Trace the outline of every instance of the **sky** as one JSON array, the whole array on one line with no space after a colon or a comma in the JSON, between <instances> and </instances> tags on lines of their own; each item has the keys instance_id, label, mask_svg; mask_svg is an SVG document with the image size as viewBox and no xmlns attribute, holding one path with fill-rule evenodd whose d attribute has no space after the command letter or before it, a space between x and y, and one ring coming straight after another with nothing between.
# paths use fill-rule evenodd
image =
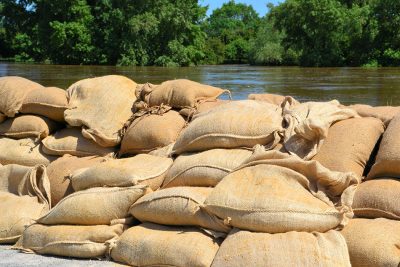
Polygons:
<instances>
[{"instance_id":1,"label":"sky","mask_svg":"<svg viewBox=\"0 0 400 267\"><path fill-rule=\"evenodd\" d=\"M251 4L256 11L257 11L260 16L264 16L265 15L267 11L267 7L266 6L268 2L275 4L275 5L283 1L281 0L236 0L234 1L238 3ZM209 8L206 15L210 15L214 9L219 8L223 5L221 4L228 2L228 0L200 0L199 2L202 6L209 5Z\"/></svg>"}]
</instances>

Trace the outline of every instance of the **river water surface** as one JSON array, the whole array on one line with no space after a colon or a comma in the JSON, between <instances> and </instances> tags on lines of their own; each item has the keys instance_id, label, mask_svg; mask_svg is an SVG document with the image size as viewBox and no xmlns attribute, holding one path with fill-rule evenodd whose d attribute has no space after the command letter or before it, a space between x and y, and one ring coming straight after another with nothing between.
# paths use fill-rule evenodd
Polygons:
<instances>
[{"instance_id":1,"label":"river water surface","mask_svg":"<svg viewBox=\"0 0 400 267\"><path fill-rule=\"evenodd\" d=\"M337 99L343 104L362 103L373 105L400 105L400 68L311 68L289 67L259 67L244 65L227 65L172 68L150 67L85 66L49 65L5 63L0 62L0 77L13 75L22 76L47 86L57 86L65 89L74 82L84 78L113 74L125 75L138 83L150 82L155 84L166 80L182 78L189 79L203 83L231 90L234 99L246 99L249 93L273 93L292 96L301 101L322 101Z\"/></svg>"}]
</instances>

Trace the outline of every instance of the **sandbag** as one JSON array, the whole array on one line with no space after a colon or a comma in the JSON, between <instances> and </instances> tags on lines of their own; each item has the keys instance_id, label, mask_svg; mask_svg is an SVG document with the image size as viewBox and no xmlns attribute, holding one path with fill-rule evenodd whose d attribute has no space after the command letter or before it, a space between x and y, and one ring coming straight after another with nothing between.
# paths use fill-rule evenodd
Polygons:
<instances>
[{"instance_id":1,"label":"sandbag","mask_svg":"<svg viewBox=\"0 0 400 267\"><path fill-rule=\"evenodd\" d=\"M219 247L219 240L215 239L196 228L188 227L169 227L149 223L145 223L131 228L124 232L116 243L116 246L112 249L111 254L112 259L118 262L135 266L189 266L193 267L202 266L210 266Z\"/></svg>"},{"instance_id":2,"label":"sandbag","mask_svg":"<svg viewBox=\"0 0 400 267\"><path fill-rule=\"evenodd\" d=\"M3 136L16 139L29 138L37 138L42 139L46 137L51 133L58 129L59 125L55 122L47 118L38 116L30 115L24 115L13 118L10 118L4 122L0 124L0 136Z\"/></svg>"},{"instance_id":3,"label":"sandbag","mask_svg":"<svg viewBox=\"0 0 400 267\"><path fill-rule=\"evenodd\" d=\"M179 111L179 114L185 117L190 118L195 115L208 111L214 108L230 102L229 100L223 100L215 99L217 100L212 100L201 102L195 107L191 108L193 107L184 108Z\"/></svg>"},{"instance_id":4,"label":"sandbag","mask_svg":"<svg viewBox=\"0 0 400 267\"><path fill-rule=\"evenodd\" d=\"M11 164L17 164L27 166L34 166L38 164L42 164L47 166L50 162L54 161L57 157L52 156L44 154L43 147L40 143L30 138L21 139L17 140L6 138L0 138L0 163L4 165Z\"/></svg>"},{"instance_id":5,"label":"sandbag","mask_svg":"<svg viewBox=\"0 0 400 267\"><path fill-rule=\"evenodd\" d=\"M341 232L346 240L349 252L351 263L353 267L376 266L377 267L395 267L399 266L400 260L400 251L399 247L400 239L400 221L390 220L382 218L376 219L363 219L352 219L346 227Z\"/></svg>"},{"instance_id":6,"label":"sandbag","mask_svg":"<svg viewBox=\"0 0 400 267\"><path fill-rule=\"evenodd\" d=\"M378 141L384 131L384 125L380 120L373 118L352 118L335 123L331 128L330 126L328 135L317 154L313 159L318 161L324 166L333 171L348 172L353 172L361 177L367 164Z\"/></svg>"},{"instance_id":7,"label":"sandbag","mask_svg":"<svg viewBox=\"0 0 400 267\"><path fill-rule=\"evenodd\" d=\"M139 198L150 191L147 186L139 185L138 186L119 188L121 187L107 188L93 188L76 192L64 198L52 209L44 216L37 220L38 223L47 225L62 224L95 225L108 225L113 220L126 218L130 216L129 211L129 207Z\"/></svg>"},{"instance_id":8,"label":"sandbag","mask_svg":"<svg viewBox=\"0 0 400 267\"><path fill-rule=\"evenodd\" d=\"M221 245L213 262L212 267L220 267L225 266L236 267L248 266L257 267L272 266L276 267L297 266L308 267L321 266L328 267L347 266L351 266L348 252L346 242L339 232L331 230L325 233L321 233L291 232L278 234L260 233L256 233L234 229L231 232Z\"/></svg>"},{"instance_id":9,"label":"sandbag","mask_svg":"<svg viewBox=\"0 0 400 267\"><path fill-rule=\"evenodd\" d=\"M50 226L38 224L32 224L23 233L21 238L13 248L22 250L24 252L51 255L71 257L82 258L97 258L107 256L109 249L109 243L112 242L122 234L124 226L123 224L116 224L111 226L105 225L88 226L72 225L58 225Z\"/></svg>"},{"instance_id":10,"label":"sandbag","mask_svg":"<svg viewBox=\"0 0 400 267\"><path fill-rule=\"evenodd\" d=\"M58 122L64 122L64 112L68 107L68 101L66 95L66 91L62 89L55 87L46 87L36 90L30 91L26 96L23 102L20 112L28 114L34 114L43 116Z\"/></svg>"},{"instance_id":11,"label":"sandbag","mask_svg":"<svg viewBox=\"0 0 400 267\"><path fill-rule=\"evenodd\" d=\"M143 101L151 107L154 106L167 105L176 108L196 107L197 104L201 101L210 100L214 100L224 93L229 93L229 91L215 87L198 83L196 82L184 79L177 79L175 80L166 81L158 85L153 85L148 83L143 85L138 91L139 99Z\"/></svg>"},{"instance_id":12,"label":"sandbag","mask_svg":"<svg viewBox=\"0 0 400 267\"><path fill-rule=\"evenodd\" d=\"M7 118L7 116L1 113L0 114L0 123L3 123Z\"/></svg>"},{"instance_id":13,"label":"sandbag","mask_svg":"<svg viewBox=\"0 0 400 267\"><path fill-rule=\"evenodd\" d=\"M368 174L368 179L383 177L400 178L400 140L399 136L400 122L400 115L396 115L392 120L383 135L376 158L376 160L369 173Z\"/></svg>"},{"instance_id":14,"label":"sandbag","mask_svg":"<svg viewBox=\"0 0 400 267\"><path fill-rule=\"evenodd\" d=\"M375 218L383 217L390 219L400 220L400 181L393 179L376 179L361 183L358 187L355 193L352 207L355 215L358 217Z\"/></svg>"},{"instance_id":15,"label":"sandbag","mask_svg":"<svg viewBox=\"0 0 400 267\"><path fill-rule=\"evenodd\" d=\"M67 154L50 163L47 167L47 174L50 182L51 188L51 201L53 207L63 198L73 193L74 191L69 179L72 173L77 170L82 168L86 168L94 165L107 159L106 158L93 156L85 157L80 158Z\"/></svg>"},{"instance_id":16,"label":"sandbag","mask_svg":"<svg viewBox=\"0 0 400 267\"><path fill-rule=\"evenodd\" d=\"M134 157L121 159L112 159L98 163L86 168L80 169L72 173L71 178L71 182L74 189L78 191L94 187L122 187L133 186L139 184L148 185L153 190L158 189L161 185L168 170L174 161L169 158L158 157L145 154L141 154Z\"/></svg>"},{"instance_id":17,"label":"sandbag","mask_svg":"<svg viewBox=\"0 0 400 267\"><path fill-rule=\"evenodd\" d=\"M132 154L147 153L175 142L185 125L185 121L181 115L175 111L171 110L163 114L147 114L135 119L129 127L123 138L120 151L120 155L127 154Z\"/></svg>"},{"instance_id":18,"label":"sandbag","mask_svg":"<svg viewBox=\"0 0 400 267\"><path fill-rule=\"evenodd\" d=\"M14 76L6 76L4 77L0 77L0 112L9 117L14 117L19 111L21 107L26 96L30 91L43 88L43 86L39 84L29 80L22 77Z\"/></svg>"},{"instance_id":19,"label":"sandbag","mask_svg":"<svg viewBox=\"0 0 400 267\"><path fill-rule=\"evenodd\" d=\"M331 172L315 161L304 161L295 156L291 156L275 151L268 151L251 157L236 170L225 177L214 189L205 201L205 209L210 213L224 219L225 223L238 228L253 231L273 233L279 233L291 231L304 231L309 232L316 231L323 232L333 229L343 227L353 215L351 211L351 203L355 188L358 182L357 177L351 173Z\"/></svg>"},{"instance_id":20,"label":"sandbag","mask_svg":"<svg viewBox=\"0 0 400 267\"><path fill-rule=\"evenodd\" d=\"M202 151L217 148L239 148L244 147L251 148L257 144L263 144L272 148L281 140L279 134L283 132L282 123L281 111L280 107L271 104L249 100L243 101L234 101L195 116L193 120L178 138L173 149L173 153L178 154L191 151Z\"/></svg>"},{"instance_id":21,"label":"sandbag","mask_svg":"<svg viewBox=\"0 0 400 267\"><path fill-rule=\"evenodd\" d=\"M175 143L172 143L164 147L160 148L159 148L148 153L149 155L161 157L170 158L171 156L173 147Z\"/></svg>"},{"instance_id":22,"label":"sandbag","mask_svg":"<svg viewBox=\"0 0 400 267\"><path fill-rule=\"evenodd\" d=\"M329 127L335 122L359 116L353 109L343 108L337 100L334 100L329 102L308 102L297 105L292 105L285 102L283 104L283 116L287 126L284 135L284 144L285 148L289 153L298 155L300 157L306 159L310 159L317 153L328 134Z\"/></svg>"},{"instance_id":23,"label":"sandbag","mask_svg":"<svg viewBox=\"0 0 400 267\"><path fill-rule=\"evenodd\" d=\"M16 195L20 195L21 190L23 187L25 181L27 180L23 178L32 170L32 167L25 166L14 164L8 164L10 165L1 166L0 169L0 192L7 192L12 193Z\"/></svg>"},{"instance_id":24,"label":"sandbag","mask_svg":"<svg viewBox=\"0 0 400 267\"><path fill-rule=\"evenodd\" d=\"M299 102L293 98L289 96L285 96L274 94L270 94L266 93L264 94L249 94L248 97L249 100L263 101L267 102L271 104L278 105L280 106L287 98L291 98L293 102L293 105L295 105L299 104Z\"/></svg>"},{"instance_id":25,"label":"sandbag","mask_svg":"<svg viewBox=\"0 0 400 267\"><path fill-rule=\"evenodd\" d=\"M65 121L72 126L83 126L82 132L83 136L91 140L104 147L112 147L118 145L121 141L121 131L125 124L133 114L131 108L136 99L135 93L136 83L129 79L123 76L113 75L99 77L81 80L71 85L67 90L67 96L69 103L69 107L64 113Z\"/></svg>"},{"instance_id":26,"label":"sandbag","mask_svg":"<svg viewBox=\"0 0 400 267\"><path fill-rule=\"evenodd\" d=\"M177 157L167 174L163 186L164 188L168 187L185 186L199 186L212 187L218 184L222 178L246 160L252 154L252 150L238 149L213 149L202 152L189 154L183 154Z\"/></svg>"},{"instance_id":27,"label":"sandbag","mask_svg":"<svg viewBox=\"0 0 400 267\"><path fill-rule=\"evenodd\" d=\"M362 117L373 117L379 119L380 119L387 127L390 122L396 115L400 113L400 107L388 106L375 106L375 107L367 105L359 104L354 104L356 105L351 105L347 107L356 110L358 114Z\"/></svg>"},{"instance_id":28,"label":"sandbag","mask_svg":"<svg viewBox=\"0 0 400 267\"><path fill-rule=\"evenodd\" d=\"M82 135L79 128L66 128L57 132L53 135L47 137L42 141L43 145L43 150L45 154L52 155L57 155L61 156L67 154L80 157L89 156L99 156L112 157L114 156L115 148L106 148L99 145L93 141L85 138Z\"/></svg>"},{"instance_id":29,"label":"sandbag","mask_svg":"<svg viewBox=\"0 0 400 267\"><path fill-rule=\"evenodd\" d=\"M188 225L197 226L221 232L229 232L230 227L224 225L223 221L205 211L204 208L204 202L213 189L204 187L175 187L161 190L148 194L139 199L130 209L130 213L137 219L143 222L149 222L167 225Z\"/></svg>"}]
</instances>

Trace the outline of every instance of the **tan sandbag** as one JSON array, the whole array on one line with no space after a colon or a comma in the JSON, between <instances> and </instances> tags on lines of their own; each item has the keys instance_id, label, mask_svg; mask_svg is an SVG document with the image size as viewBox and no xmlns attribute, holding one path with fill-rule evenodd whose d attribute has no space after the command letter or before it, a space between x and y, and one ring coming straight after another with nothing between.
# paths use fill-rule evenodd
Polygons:
<instances>
[{"instance_id":1,"label":"tan sandbag","mask_svg":"<svg viewBox=\"0 0 400 267\"><path fill-rule=\"evenodd\" d=\"M361 177L363 176L364 170L377 142L384 131L384 125L380 120L373 118L352 118L346 120L340 121L331 126L327 137L317 153L313 159L318 161L324 166L333 171L348 172L353 172Z\"/></svg>"},{"instance_id":2,"label":"tan sandbag","mask_svg":"<svg viewBox=\"0 0 400 267\"><path fill-rule=\"evenodd\" d=\"M46 87L36 90L30 91L26 96L24 100L20 111L21 113L32 114L40 115L59 122L64 122L64 112L68 107L68 102L65 90L55 87Z\"/></svg>"},{"instance_id":3,"label":"tan sandbag","mask_svg":"<svg viewBox=\"0 0 400 267\"><path fill-rule=\"evenodd\" d=\"M169 227L149 223L145 223L129 229L123 233L111 252L111 258L116 261L134 266L181 266L202 267L210 266L219 248L219 240L215 239L196 228L188 227Z\"/></svg>"},{"instance_id":4,"label":"tan sandbag","mask_svg":"<svg viewBox=\"0 0 400 267\"><path fill-rule=\"evenodd\" d=\"M248 97L249 100L263 101L267 102L271 104L278 105L280 106L288 97L292 98L293 104L295 105L299 104L299 102L290 96L284 96L276 94L270 94L266 93L264 94L249 94Z\"/></svg>"},{"instance_id":5,"label":"tan sandbag","mask_svg":"<svg viewBox=\"0 0 400 267\"><path fill-rule=\"evenodd\" d=\"M284 145L287 151L300 157L306 159L310 159L317 153L328 134L329 127L335 122L359 116L353 109L343 108L337 100L334 100L329 102L307 102L296 105L287 105L286 102L282 104L283 106L283 116L287 125L284 136Z\"/></svg>"},{"instance_id":6,"label":"tan sandbag","mask_svg":"<svg viewBox=\"0 0 400 267\"><path fill-rule=\"evenodd\" d=\"M307 267L322 266L326 267L351 266L348 252L346 242L339 232L332 230L325 233L288 232L279 234L257 233L233 229L221 245L213 262L212 267L219 267L226 266L235 267L250 266L255 267L272 266L277 267L298 266Z\"/></svg>"},{"instance_id":7,"label":"tan sandbag","mask_svg":"<svg viewBox=\"0 0 400 267\"><path fill-rule=\"evenodd\" d=\"M52 156L44 154L43 147L40 143L30 138L21 139L17 140L6 138L0 138L0 163L4 165L11 164L17 164L27 166L34 166L38 164L42 164L47 166L50 162L54 161L57 157Z\"/></svg>"},{"instance_id":8,"label":"tan sandbag","mask_svg":"<svg viewBox=\"0 0 400 267\"><path fill-rule=\"evenodd\" d=\"M166 146L172 143L174 143L185 126L185 121L181 115L175 111L171 110L161 115L153 114L146 114L134 120L127 130L123 138L120 151L120 155L127 154L133 154L146 153Z\"/></svg>"},{"instance_id":9,"label":"tan sandbag","mask_svg":"<svg viewBox=\"0 0 400 267\"><path fill-rule=\"evenodd\" d=\"M228 93L230 91L207 85L184 79L177 79L175 80L166 81L158 85L153 85L148 83L142 86L142 87L138 92L140 99L146 103L151 107L154 106L167 105L176 108L196 107L199 101L210 100L214 100L224 93Z\"/></svg>"},{"instance_id":10,"label":"tan sandbag","mask_svg":"<svg viewBox=\"0 0 400 267\"><path fill-rule=\"evenodd\" d=\"M199 186L212 187L218 184L220 180L246 160L252 154L252 150L238 149L213 149L202 152L189 154L183 154L177 157L167 174L163 186L164 188L168 187L185 186Z\"/></svg>"},{"instance_id":11,"label":"tan sandbag","mask_svg":"<svg viewBox=\"0 0 400 267\"><path fill-rule=\"evenodd\" d=\"M375 106L375 107L367 105L359 104L354 104L356 105L351 105L347 107L356 110L358 114L362 117L373 117L379 119L387 126L390 122L396 115L400 113L400 107L390 106Z\"/></svg>"},{"instance_id":12,"label":"tan sandbag","mask_svg":"<svg viewBox=\"0 0 400 267\"><path fill-rule=\"evenodd\" d=\"M22 77L14 76L7 76L3 77L0 77L0 112L9 117L14 117L16 113L18 113L22 105L25 98L30 91L43 88L43 86L39 84L29 80Z\"/></svg>"},{"instance_id":13,"label":"tan sandbag","mask_svg":"<svg viewBox=\"0 0 400 267\"><path fill-rule=\"evenodd\" d=\"M172 143L164 147L160 148L159 148L148 153L150 155L161 157L170 158L171 156L173 147L175 143Z\"/></svg>"},{"instance_id":14,"label":"tan sandbag","mask_svg":"<svg viewBox=\"0 0 400 267\"><path fill-rule=\"evenodd\" d=\"M48 175L51 187L51 198L52 206L54 206L63 198L73 193L74 191L70 182L70 175L75 171L82 168L86 168L94 165L105 160L105 158L101 157L94 156L84 157L80 158L67 154L50 163L47 167L47 175Z\"/></svg>"},{"instance_id":15,"label":"tan sandbag","mask_svg":"<svg viewBox=\"0 0 400 267\"><path fill-rule=\"evenodd\" d=\"M368 179L384 177L400 178L400 140L399 136L400 122L400 115L396 115L391 121L388 127L384 133L379 148L376 158L376 160L369 173L368 174Z\"/></svg>"},{"instance_id":16,"label":"tan sandbag","mask_svg":"<svg viewBox=\"0 0 400 267\"><path fill-rule=\"evenodd\" d=\"M96 225L109 224L113 220L126 218L130 216L129 211L129 207L138 199L150 191L147 186L141 185L131 187L97 188L93 188L76 192L64 198L48 213L36 221L39 223L48 225L61 224Z\"/></svg>"},{"instance_id":17,"label":"tan sandbag","mask_svg":"<svg viewBox=\"0 0 400 267\"><path fill-rule=\"evenodd\" d=\"M122 234L124 226L123 224L116 224L111 226L105 225L88 226L72 225L59 225L49 226L38 224L32 224L23 233L21 238L13 248L22 250L24 252L32 252L40 254L82 258L97 258L107 256L109 249L109 243L114 241Z\"/></svg>"},{"instance_id":18,"label":"tan sandbag","mask_svg":"<svg viewBox=\"0 0 400 267\"><path fill-rule=\"evenodd\" d=\"M244 147L251 148L257 144L264 144L272 149L280 140L279 134L283 132L282 123L281 111L280 107L271 104L249 100L242 101L234 101L195 116L193 120L178 138L173 149L173 153L178 154L191 151L202 151L217 148L239 148Z\"/></svg>"},{"instance_id":19,"label":"tan sandbag","mask_svg":"<svg viewBox=\"0 0 400 267\"><path fill-rule=\"evenodd\" d=\"M57 155L61 156L67 154L80 157L89 156L99 156L112 157L114 156L115 148L106 148L99 145L93 141L85 138L82 135L79 128L66 128L57 132L53 135L49 136L42 141L43 145L43 150L45 154L52 155Z\"/></svg>"},{"instance_id":20,"label":"tan sandbag","mask_svg":"<svg viewBox=\"0 0 400 267\"><path fill-rule=\"evenodd\" d=\"M122 187L133 186L138 184L147 185L153 190L158 189L161 185L168 170L173 163L173 159L147 155L149 154L141 154L134 157L121 159L112 159L95 164L89 167L77 170L71 174L71 182L74 189L78 191L94 187Z\"/></svg>"},{"instance_id":21,"label":"tan sandbag","mask_svg":"<svg viewBox=\"0 0 400 267\"><path fill-rule=\"evenodd\" d=\"M390 219L400 220L400 181L393 179L376 179L361 183L358 187L355 193L352 207L355 215L358 217L375 218L383 217Z\"/></svg>"},{"instance_id":22,"label":"tan sandbag","mask_svg":"<svg viewBox=\"0 0 400 267\"><path fill-rule=\"evenodd\" d=\"M14 164L8 164L10 165L1 166L0 169L0 192L7 192L12 193L18 195L21 189L20 186L22 185L23 187L24 180L25 182L24 178L32 169L32 167L25 166Z\"/></svg>"},{"instance_id":23,"label":"tan sandbag","mask_svg":"<svg viewBox=\"0 0 400 267\"><path fill-rule=\"evenodd\" d=\"M175 187L161 190L148 194L139 199L130 209L130 212L134 217L142 222L150 222L159 224L180 226L178 225L198 226L220 232L229 232L230 228L224 224L222 220L204 210L204 202L213 189L204 187Z\"/></svg>"},{"instance_id":24,"label":"tan sandbag","mask_svg":"<svg viewBox=\"0 0 400 267\"><path fill-rule=\"evenodd\" d=\"M132 106L136 99L135 93L136 83L126 77L117 75L110 75L99 77L81 80L71 85L67 90L67 96L69 103L69 107L64 113L65 121L72 126L83 126L82 132L83 136L92 140L103 147L112 147L118 145L121 141L121 131L125 124L133 114L132 111Z\"/></svg>"},{"instance_id":25,"label":"tan sandbag","mask_svg":"<svg viewBox=\"0 0 400 267\"><path fill-rule=\"evenodd\" d=\"M229 100L224 100L214 99L216 100L212 100L201 102L195 107L191 108L193 107L184 108L179 111L179 114L185 117L191 118L193 116L210 110L214 108L230 102Z\"/></svg>"},{"instance_id":26,"label":"tan sandbag","mask_svg":"<svg viewBox=\"0 0 400 267\"><path fill-rule=\"evenodd\" d=\"M57 123L47 118L33 115L23 115L14 118L10 118L4 122L0 124L0 136L2 136L16 139L29 138L29 137L43 139L56 130L60 127Z\"/></svg>"},{"instance_id":27,"label":"tan sandbag","mask_svg":"<svg viewBox=\"0 0 400 267\"><path fill-rule=\"evenodd\" d=\"M351 263L353 267L377 266L394 267L399 266L400 260L400 250L399 246L400 240L400 221L390 220L382 218L376 219L363 219L352 219L346 227L341 232L346 240L349 252Z\"/></svg>"}]
</instances>

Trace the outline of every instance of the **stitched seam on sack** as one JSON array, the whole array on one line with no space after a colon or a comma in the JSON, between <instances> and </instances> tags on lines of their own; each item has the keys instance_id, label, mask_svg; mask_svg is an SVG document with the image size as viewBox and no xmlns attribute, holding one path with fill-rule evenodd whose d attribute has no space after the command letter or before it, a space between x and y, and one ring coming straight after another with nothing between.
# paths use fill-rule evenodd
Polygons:
<instances>
[{"instance_id":1,"label":"stitched seam on sack","mask_svg":"<svg viewBox=\"0 0 400 267\"><path fill-rule=\"evenodd\" d=\"M145 203L152 202L152 201L165 199L172 198L181 198L189 200L191 200L200 206L204 207L204 204L199 202L199 201L191 197L179 195L167 195L169 196L158 197L147 200L141 202L137 202L132 205L132 207Z\"/></svg>"},{"instance_id":2,"label":"stitched seam on sack","mask_svg":"<svg viewBox=\"0 0 400 267\"><path fill-rule=\"evenodd\" d=\"M24 103L23 106L28 105L38 105L46 107L60 108L64 109L68 109L68 106L62 106L58 105L46 104L38 102L27 102L29 103Z\"/></svg>"},{"instance_id":3,"label":"stitched seam on sack","mask_svg":"<svg viewBox=\"0 0 400 267\"><path fill-rule=\"evenodd\" d=\"M174 180L179 176L188 171L195 168L209 168L221 170L227 172L231 172L232 170L233 169L229 169L221 167L214 165L209 165L206 164L202 165L197 165L189 167L183 170L171 178L171 180L165 185L167 185Z\"/></svg>"},{"instance_id":4,"label":"stitched seam on sack","mask_svg":"<svg viewBox=\"0 0 400 267\"><path fill-rule=\"evenodd\" d=\"M51 242L42 247L30 247L29 249L33 250L38 251L54 246L61 245L89 245L94 244L103 245L106 243L104 242L100 243L89 241L75 241L77 242L71 241L53 241L55 242Z\"/></svg>"},{"instance_id":5,"label":"stitched seam on sack","mask_svg":"<svg viewBox=\"0 0 400 267\"><path fill-rule=\"evenodd\" d=\"M238 211L250 212L263 213L297 213L301 214L305 213L317 215L328 215L341 214L340 211L337 210L336 212L315 212L305 211L285 210L254 210L256 209L250 210L240 209L223 206L211 205L205 205L206 209L209 207L224 208L229 210Z\"/></svg>"}]
</instances>

